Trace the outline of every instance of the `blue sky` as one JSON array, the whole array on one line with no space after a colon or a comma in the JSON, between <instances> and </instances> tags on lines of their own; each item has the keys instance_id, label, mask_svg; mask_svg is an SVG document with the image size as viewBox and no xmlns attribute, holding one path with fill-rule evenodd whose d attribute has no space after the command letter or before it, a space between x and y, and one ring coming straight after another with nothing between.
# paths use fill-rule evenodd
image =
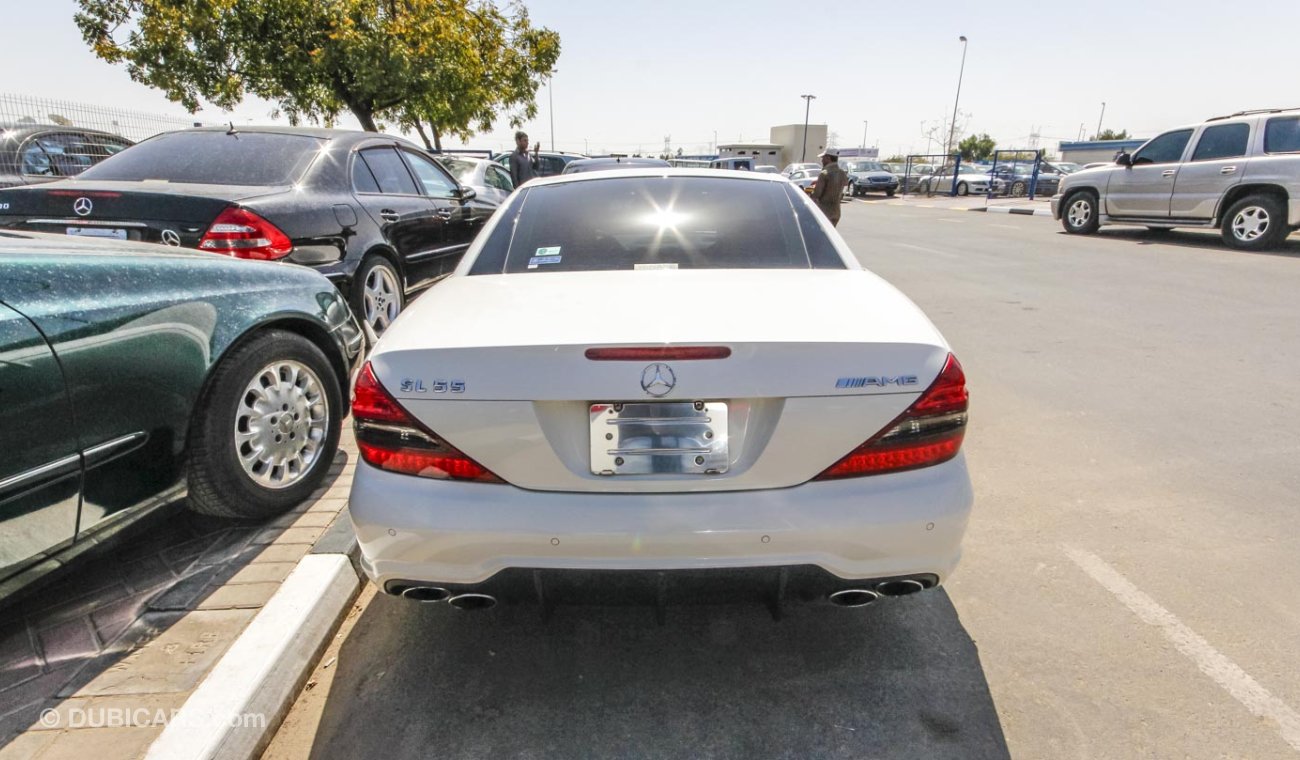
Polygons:
<instances>
[{"instance_id":1,"label":"blue sky","mask_svg":"<svg viewBox=\"0 0 1300 760\"><path fill-rule=\"evenodd\" d=\"M1147 137L1175 125L1246 108L1297 106L1295 29L1300 29L1300 4L1290 0L1255 2L1242 14L1234 4L1204 0L1053 3L1024 1L883 3L860 0L838 3L529 0L533 21L559 31L563 48L553 89L555 141L562 150L659 151L666 136L689 153L705 151L712 141L767 140L768 126L803 121L803 93L814 93L811 121L828 124L842 146L859 146L867 119L867 142L888 154L926 148L921 122L931 125L951 114L962 50L958 35L970 38L960 104L971 131L991 133L1002 147L1022 147L1037 130L1044 148L1095 130L1103 100L1107 103L1104 125ZM10 36L0 52L4 92L41 95L179 116L185 112L151 88L131 82L124 69L98 60L86 48L72 20L73 0L4 1ZM550 148L549 98L545 86L539 92L539 117L524 128ZM241 123L268 123L271 105L250 100L229 117ZM468 142L472 146L502 148L510 143L510 127L505 124ZM217 122L226 116L212 108L196 118Z\"/></svg>"}]
</instances>

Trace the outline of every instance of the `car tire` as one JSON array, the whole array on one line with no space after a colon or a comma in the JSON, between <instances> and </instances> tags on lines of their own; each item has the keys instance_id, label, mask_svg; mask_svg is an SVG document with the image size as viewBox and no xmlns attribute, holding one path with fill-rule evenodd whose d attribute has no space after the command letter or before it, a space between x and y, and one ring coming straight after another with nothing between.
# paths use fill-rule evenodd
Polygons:
<instances>
[{"instance_id":1,"label":"car tire","mask_svg":"<svg viewBox=\"0 0 1300 760\"><path fill-rule=\"evenodd\" d=\"M1023 197L1027 195L1027 185L1022 180L1012 183L1009 194L1013 197Z\"/></svg>"},{"instance_id":2,"label":"car tire","mask_svg":"<svg viewBox=\"0 0 1300 760\"><path fill-rule=\"evenodd\" d=\"M351 289L352 301L351 305L354 313L372 335L379 337L404 309L405 299L401 276L391 262L381 255L371 255L365 259L354 275Z\"/></svg>"},{"instance_id":3,"label":"car tire","mask_svg":"<svg viewBox=\"0 0 1300 760\"><path fill-rule=\"evenodd\" d=\"M294 333L275 329L262 332L236 346L220 361L197 405L189 434L187 460L188 508L198 513L225 518L262 519L282 513L303 501L316 489L328 471L338 447L343 415L341 382L328 358L314 343Z\"/></svg>"},{"instance_id":4,"label":"car tire","mask_svg":"<svg viewBox=\"0 0 1300 760\"><path fill-rule=\"evenodd\" d=\"M1073 234L1091 234L1096 232L1100 225L1097 195L1090 191L1081 190L1072 194L1065 199L1061 206L1061 221L1066 232Z\"/></svg>"},{"instance_id":5,"label":"car tire","mask_svg":"<svg viewBox=\"0 0 1300 760\"><path fill-rule=\"evenodd\" d=\"M1279 246L1289 233L1284 205L1276 197L1266 194L1251 194L1235 202L1224 215L1221 227L1223 239L1228 246L1238 250L1257 251L1268 250Z\"/></svg>"},{"instance_id":6,"label":"car tire","mask_svg":"<svg viewBox=\"0 0 1300 760\"><path fill-rule=\"evenodd\" d=\"M965 196L969 195L970 190L966 182L959 182L957 186L957 196Z\"/></svg>"},{"instance_id":7,"label":"car tire","mask_svg":"<svg viewBox=\"0 0 1300 760\"><path fill-rule=\"evenodd\" d=\"M886 190L886 196L890 198L894 198L896 194L896 190L892 189L888 190Z\"/></svg>"}]
</instances>

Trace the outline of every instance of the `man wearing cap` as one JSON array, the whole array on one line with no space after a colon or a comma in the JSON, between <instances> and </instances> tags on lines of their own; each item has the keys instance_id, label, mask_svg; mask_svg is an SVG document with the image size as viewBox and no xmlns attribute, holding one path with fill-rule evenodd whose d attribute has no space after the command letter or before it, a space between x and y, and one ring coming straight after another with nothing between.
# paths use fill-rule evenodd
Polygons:
<instances>
[{"instance_id":1,"label":"man wearing cap","mask_svg":"<svg viewBox=\"0 0 1300 760\"><path fill-rule=\"evenodd\" d=\"M849 178L838 164L838 149L828 148L819 155L823 168L811 189L811 197L833 225L837 226L840 216L841 197Z\"/></svg>"}]
</instances>

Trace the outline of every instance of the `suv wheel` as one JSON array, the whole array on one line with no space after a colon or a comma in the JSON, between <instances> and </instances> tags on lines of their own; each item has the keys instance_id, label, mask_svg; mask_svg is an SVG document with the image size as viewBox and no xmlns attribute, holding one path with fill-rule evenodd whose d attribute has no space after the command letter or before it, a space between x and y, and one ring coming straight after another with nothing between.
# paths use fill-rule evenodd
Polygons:
<instances>
[{"instance_id":1,"label":"suv wheel","mask_svg":"<svg viewBox=\"0 0 1300 760\"><path fill-rule=\"evenodd\" d=\"M305 500L324 478L337 450L341 426L342 388L326 355L306 338L281 330L268 330L234 348L215 369L209 390L199 402L190 434L187 467L190 510L217 517L262 519L282 512Z\"/></svg>"},{"instance_id":2,"label":"suv wheel","mask_svg":"<svg viewBox=\"0 0 1300 760\"><path fill-rule=\"evenodd\" d=\"M1099 229L1099 219L1097 198L1091 191L1081 191L1069 196L1063 203L1062 224L1066 232L1073 234L1093 234Z\"/></svg>"},{"instance_id":3,"label":"suv wheel","mask_svg":"<svg viewBox=\"0 0 1300 760\"><path fill-rule=\"evenodd\" d=\"M1236 249L1256 251L1275 248L1284 240L1288 232L1283 204L1271 195L1258 194L1245 197L1233 204L1223 218L1222 237L1227 245Z\"/></svg>"},{"instance_id":4,"label":"suv wheel","mask_svg":"<svg viewBox=\"0 0 1300 760\"><path fill-rule=\"evenodd\" d=\"M389 261L378 255L372 255L365 260L354 275L352 290L353 300L352 309L376 337L380 336L394 321L404 306L404 296L400 276Z\"/></svg>"}]
</instances>

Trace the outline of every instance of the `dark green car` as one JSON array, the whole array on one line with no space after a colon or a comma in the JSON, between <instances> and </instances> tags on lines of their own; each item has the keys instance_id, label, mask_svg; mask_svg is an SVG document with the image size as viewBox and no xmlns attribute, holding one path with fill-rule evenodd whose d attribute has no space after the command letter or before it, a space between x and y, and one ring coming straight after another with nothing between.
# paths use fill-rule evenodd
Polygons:
<instances>
[{"instance_id":1,"label":"dark green car","mask_svg":"<svg viewBox=\"0 0 1300 760\"><path fill-rule=\"evenodd\" d=\"M362 349L362 333L342 296L321 274L298 266L245 260L161 246L28 233L0 233L0 597L51 569L120 526L187 495L190 509L218 516L260 518L284 511L309 495L321 482L337 449L350 372Z\"/></svg>"}]
</instances>

